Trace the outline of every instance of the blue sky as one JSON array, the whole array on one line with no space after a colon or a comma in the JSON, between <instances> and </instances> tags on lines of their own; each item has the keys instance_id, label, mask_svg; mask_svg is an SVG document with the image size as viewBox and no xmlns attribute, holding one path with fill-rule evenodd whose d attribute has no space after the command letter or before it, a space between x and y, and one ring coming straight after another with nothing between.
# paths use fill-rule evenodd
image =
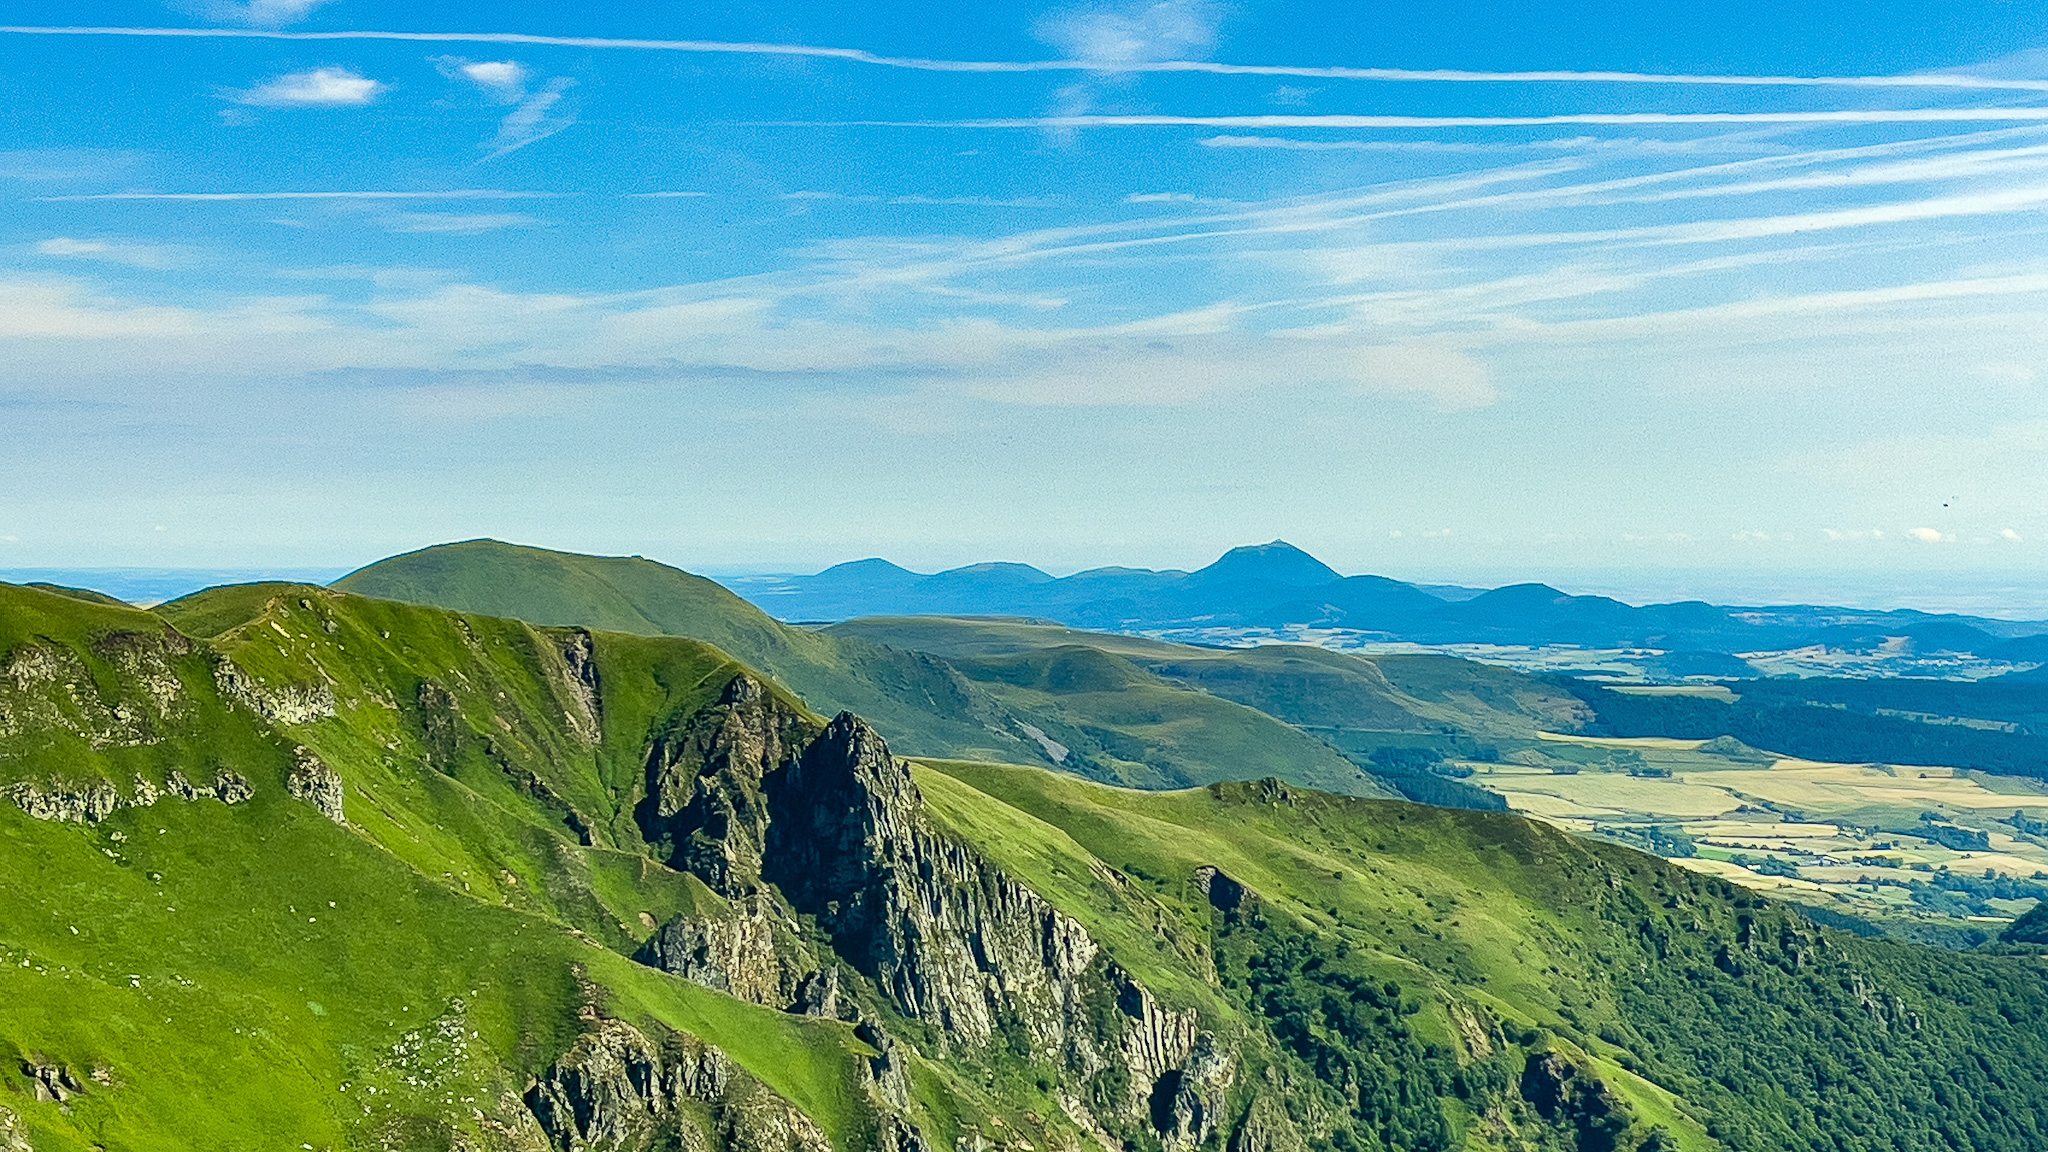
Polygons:
<instances>
[{"instance_id":1,"label":"blue sky","mask_svg":"<svg viewBox=\"0 0 2048 1152\"><path fill-rule=\"evenodd\" d=\"M806 568L873 553L925 568L1002 556L1059 570L1101 563L1195 566L1232 544L1285 536L1344 570L1470 580L1619 573L1801 573L1905 589L2032 580L2048 549L2048 13L2021 2L1725 4L1708 13L1648 4L1278 4L581 6L112 0L5 6L0 79L0 565L345 565L445 539L489 535L582 550L642 553L701 569Z\"/></svg>"}]
</instances>

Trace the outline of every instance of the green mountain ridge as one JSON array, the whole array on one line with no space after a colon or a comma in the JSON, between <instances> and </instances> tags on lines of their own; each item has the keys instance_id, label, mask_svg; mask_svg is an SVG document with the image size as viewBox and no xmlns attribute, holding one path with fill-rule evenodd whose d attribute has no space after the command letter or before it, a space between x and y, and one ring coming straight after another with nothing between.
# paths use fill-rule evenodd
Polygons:
<instances>
[{"instance_id":1,"label":"green mountain ridge","mask_svg":"<svg viewBox=\"0 0 2048 1152\"><path fill-rule=\"evenodd\" d=\"M848 713L828 722L761 673L702 641L550 627L289 585L216 589L155 614L0 585L0 908L0 1146L15 1148L433 1148L1078 1152L1101 1143L1149 1152L1307 1150L2027 1149L2048 1138L2048 980L2036 954L1952 954L1838 935L1744 890L1516 818L1317 793L1272 780L1140 793L1037 768L893 757L877 731ZM1035 691L1129 677L1123 665L1091 656L1062 672L1059 657L1004 669Z\"/></svg>"},{"instance_id":2,"label":"green mountain ridge","mask_svg":"<svg viewBox=\"0 0 2048 1152\"><path fill-rule=\"evenodd\" d=\"M823 712L854 710L886 733L894 746L909 754L1049 764L1117 784L1169 788L1269 774L1314 787L1367 795L1393 794L1328 746L1259 711L1138 672L1112 692L1079 692L1072 683L1030 686L1011 682L984 665L970 665L911 645L880 642L838 629L815 631L782 624L710 580L639 558L589 557L485 540L433 547L381 561L339 580L334 587L356 594L525 620L543 626L574 626L638 634L690 636L717 645L793 689ZM192 610L181 603L165 607L174 618Z\"/></svg>"}]
</instances>

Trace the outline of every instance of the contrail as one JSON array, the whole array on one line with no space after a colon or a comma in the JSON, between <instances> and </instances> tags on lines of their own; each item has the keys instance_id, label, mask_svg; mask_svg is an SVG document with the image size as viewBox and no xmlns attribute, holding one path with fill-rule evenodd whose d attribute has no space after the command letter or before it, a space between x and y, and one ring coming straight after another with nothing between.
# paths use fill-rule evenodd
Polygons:
<instances>
[{"instance_id":1,"label":"contrail","mask_svg":"<svg viewBox=\"0 0 2048 1152\"><path fill-rule=\"evenodd\" d=\"M1262 115L1246 116L1096 115L930 121L774 121L750 122L755 127L869 127L999 129L1065 129L1102 127L1186 126L1224 128L1434 128L1584 125L1868 123L1908 123L2048 121L2048 107L2025 107L1741 113L1583 113L1522 117L1365 115Z\"/></svg>"},{"instance_id":2,"label":"contrail","mask_svg":"<svg viewBox=\"0 0 2048 1152\"><path fill-rule=\"evenodd\" d=\"M1200 61L1131 62L1094 60L966 61L890 56L858 49L779 43L550 36L501 32L426 32L358 31L298 32L250 29L0 26L0 34L243 39L298 41L388 41L498 44L715 54L792 56L837 59L874 66L938 72L1005 73L1078 71L1108 73L1195 73L1397 82L1462 83L1529 83L1959 89L2048 92L2048 80L1998 78L1953 74L1919 74L1895 76L1779 76L1671 74L1610 71L1530 71L1512 72L1235 64Z\"/></svg>"},{"instance_id":3,"label":"contrail","mask_svg":"<svg viewBox=\"0 0 2048 1152\"><path fill-rule=\"evenodd\" d=\"M555 198L565 195L561 193L487 190L415 191L298 191L197 193L193 192L131 192L39 197L38 202L124 201L238 201L352 199L421 199L464 200Z\"/></svg>"}]
</instances>

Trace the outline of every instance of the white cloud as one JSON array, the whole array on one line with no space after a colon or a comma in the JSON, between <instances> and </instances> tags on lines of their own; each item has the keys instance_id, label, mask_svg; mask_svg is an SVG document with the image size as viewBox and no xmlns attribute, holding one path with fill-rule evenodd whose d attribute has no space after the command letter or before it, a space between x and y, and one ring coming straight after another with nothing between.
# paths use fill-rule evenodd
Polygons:
<instances>
[{"instance_id":1,"label":"white cloud","mask_svg":"<svg viewBox=\"0 0 2048 1152\"><path fill-rule=\"evenodd\" d=\"M193 263L194 253L184 246L140 244L98 240L83 240L66 237L56 237L37 243L37 253L47 256L93 260L152 270L165 270L186 267Z\"/></svg>"},{"instance_id":2,"label":"white cloud","mask_svg":"<svg viewBox=\"0 0 2048 1152\"><path fill-rule=\"evenodd\" d=\"M445 77L464 79L474 84L497 104L516 104L526 97L529 71L522 63L513 60L495 61L470 61L459 57L445 56L434 59L437 67Z\"/></svg>"},{"instance_id":3,"label":"white cloud","mask_svg":"<svg viewBox=\"0 0 2048 1152\"><path fill-rule=\"evenodd\" d=\"M280 76L252 89L233 94L231 98L241 104L263 107L345 107L368 105L388 86L343 67L325 67Z\"/></svg>"},{"instance_id":4,"label":"white cloud","mask_svg":"<svg viewBox=\"0 0 2048 1152\"><path fill-rule=\"evenodd\" d=\"M1769 542L1774 538L1768 533L1753 529L1736 531L1731 535L1731 539L1737 542Z\"/></svg>"},{"instance_id":5,"label":"white cloud","mask_svg":"<svg viewBox=\"0 0 2048 1152\"><path fill-rule=\"evenodd\" d=\"M1855 530L1843 530L1828 528L1822 530L1822 535L1831 542L1852 541L1876 541L1884 539L1885 533L1879 529Z\"/></svg>"},{"instance_id":6,"label":"white cloud","mask_svg":"<svg viewBox=\"0 0 2048 1152\"><path fill-rule=\"evenodd\" d=\"M2014 529L2008 527L2000 530L1999 536L2007 541L2018 542L2022 540L2022 536Z\"/></svg>"},{"instance_id":7,"label":"white cloud","mask_svg":"<svg viewBox=\"0 0 2048 1152\"><path fill-rule=\"evenodd\" d=\"M1034 29L1038 38L1063 52L1070 59L1115 70L1115 66L1193 58L1207 53L1214 45L1222 11L1219 5L1201 0L1155 0L1157 2L1064 10L1047 15Z\"/></svg>"},{"instance_id":8,"label":"white cloud","mask_svg":"<svg viewBox=\"0 0 2048 1152\"><path fill-rule=\"evenodd\" d=\"M1906 532L1908 538L1923 543L1937 543L1952 542L1956 538L1951 534L1946 534L1937 529L1923 526L1911 529Z\"/></svg>"}]
</instances>

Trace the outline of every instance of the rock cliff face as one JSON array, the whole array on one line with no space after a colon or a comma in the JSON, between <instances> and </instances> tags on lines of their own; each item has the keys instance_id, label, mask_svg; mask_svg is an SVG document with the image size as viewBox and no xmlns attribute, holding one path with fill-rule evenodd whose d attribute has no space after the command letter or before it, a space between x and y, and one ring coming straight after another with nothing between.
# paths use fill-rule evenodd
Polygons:
<instances>
[{"instance_id":1,"label":"rock cliff face","mask_svg":"<svg viewBox=\"0 0 2048 1152\"><path fill-rule=\"evenodd\" d=\"M757 681L743 674L730 681L716 705L688 719L655 741L647 760L647 793L635 813L644 837L673 866L696 874L721 895L732 896L753 890L761 879L763 845L770 816L762 789L763 778L781 769L816 732L802 715L767 692Z\"/></svg>"},{"instance_id":2,"label":"rock cliff face","mask_svg":"<svg viewBox=\"0 0 2048 1152\"><path fill-rule=\"evenodd\" d=\"M293 765L286 779L287 791L294 797L310 804L335 823L346 826L344 785L338 773L308 749L302 747L295 750Z\"/></svg>"},{"instance_id":3,"label":"rock cliff face","mask_svg":"<svg viewBox=\"0 0 2048 1152\"><path fill-rule=\"evenodd\" d=\"M974 851L933 828L909 771L868 724L844 713L821 730L744 675L732 681L714 706L676 726L651 749L639 823L660 852L733 902L729 917L681 917L662 927L638 955L642 961L752 1001L786 1009L856 1019L883 1055L873 1062L878 1093L899 1109L907 1102L904 1058L879 1021L868 1019L839 992L837 972L796 939L806 920L867 984L886 1011L928 1027L934 1051L977 1058L1001 1039L1030 1060L1070 1070L1062 1104L1086 1128L1117 1122L1147 1125L1168 1149L1193 1148L1214 1134L1237 1061L1231 1047L1199 1029L1195 1013L1171 1010L1111 960L1083 927ZM1081 1087L1098 1079L1108 1090L1085 1093Z\"/></svg>"},{"instance_id":4,"label":"rock cliff face","mask_svg":"<svg viewBox=\"0 0 2048 1152\"><path fill-rule=\"evenodd\" d=\"M791 941L797 929L786 913L764 892L756 891L734 898L730 915L719 917L677 917L661 927L635 954L638 961L753 1003L781 1008L799 1004L806 987L823 979L811 979L815 963L798 953ZM816 998L823 1009L836 1009L836 996L826 997L821 989ZM835 1010L819 1010L808 1014L835 1016Z\"/></svg>"},{"instance_id":5,"label":"rock cliff face","mask_svg":"<svg viewBox=\"0 0 2048 1152\"><path fill-rule=\"evenodd\" d=\"M184 717L189 706L186 691L174 665L178 659L194 651L191 642L171 629L160 632L114 632L98 638L91 646L92 655L109 663L117 679L115 686L104 686L92 676L79 652L56 644L31 643L16 648L0 666L0 739L40 729L66 732L82 737L94 750L146 746L159 742L164 729Z\"/></svg>"},{"instance_id":6,"label":"rock cliff face","mask_svg":"<svg viewBox=\"0 0 2048 1152\"><path fill-rule=\"evenodd\" d=\"M617 1020L603 1020L528 1089L524 1101L552 1147L562 1152L620 1152L661 1147L700 1152L832 1152L828 1139L801 1111L737 1068L719 1049L684 1033L667 1033L657 1042L636 1028Z\"/></svg>"}]
</instances>

